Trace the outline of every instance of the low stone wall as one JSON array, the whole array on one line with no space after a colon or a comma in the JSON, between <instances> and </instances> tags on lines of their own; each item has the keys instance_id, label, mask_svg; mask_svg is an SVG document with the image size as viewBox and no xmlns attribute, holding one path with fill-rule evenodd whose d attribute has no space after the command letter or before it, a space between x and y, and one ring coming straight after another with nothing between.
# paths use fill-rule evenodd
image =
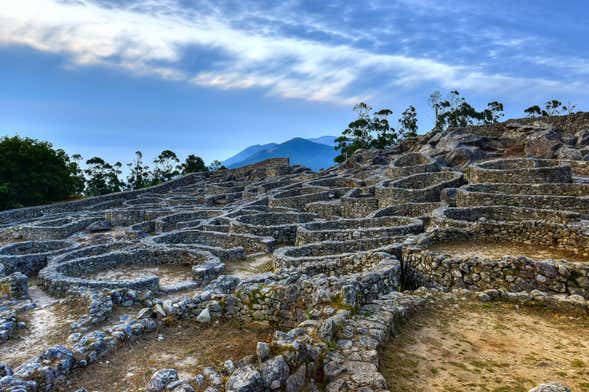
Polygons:
<instances>
[{"instance_id":1,"label":"low stone wall","mask_svg":"<svg viewBox=\"0 0 589 392\"><path fill-rule=\"evenodd\" d=\"M453 188L458 187L465 183L462 172L444 171L440 172L415 174L398 180L382 182L376 186L375 194L379 204L379 208L385 208L399 203L416 202L436 202L440 201L440 192L446 188Z\"/></svg>"},{"instance_id":2,"label":"low stone wall","mask_svg":"<svg viewBox=\"0 0 589 392\"><path fill-rule=\"evenodd\" d=\"M467 171L467 179L472 183L559 183L572 181L572 173L570 165L565 164L558 160L544 159L518 158L514 159L498 159L475 164L470 166Z\"/></svg>"},{"instance_id":3,"label":"low stone wall","mask_svg":"<svg viewBox=\"0 0 589 392\"><path fill-rule=\"evenodd\" d=\"M121 289L154 290L159 290L159 280L157 276L149 275L131 280L95 280L82 277L87 274L115 268L121 266L131 265L194 264L219 264L219 260L211 254L205 251L170 248L129 248L124 250L114 251L105 254L86 256L68 260L58 264L53 264L43 269L39 274L39 280L41 285L50 292L62 294L75 287L81 287L99 289Z\"/></svg>"},{"instance_id":4,"label":"low stone wall","mask_svg":"<svg viewBox=\"0 0 589 392\"><path fill-rule=\"evenodd\" d=\"M341 202L339 198L338 200L326 201L313 202L305 205L304 210L306 212L315 214L319 217L325 219L333 219L341 215Z\"/></svg>"},{"instance_id":5,"label":"low stone wall","mask_svg":"<svg viewBox=\"0 0 589 392\"><path fill-rule=\"evenodd\" d=\"M160 217L155 220L155 233L161 233L177 229L178 224L181 223L213 218L222 214L223 210L213 209L202 209L193 211L176 213Z\"/></svg>"},{"instance_id":6,"label":"low stone wall","mask_svg":"<svg viewBox=\"0 0 589 392\"><path fill-rule=\"evenodd\" d=\"M348 259L353 261L356 254L360 254L361 252L370 251L382 248L387 248L388 253L392 253L395 256L399 254L399 244L403 241L403 237L377 237L379 238L352 240L354 241L327 241L303 245L296 247L285 247L277 249L273 254L274 265L276 269L291 268L298 268L307 265L319 265L335 261L344 265ZM360 255L361 259L365 255ZM355 262L350 265L356 265Z\"/></svg>"},{"instance_id":7,"label":"low stone wall","mask_svg":"<svg viewBox=\"0 0 589 392\"><path fill-rule=\"evenodd\" d=\"M427 172L436 172L440 170L439 165L434 160L419 153L407 153L400 156L396 159L392 161L388 168L386 173L388 177L394 179Z\"/></svg>"},{"instance_id":8,"label":"low stone wall","mask_svg":"<svg viewBox=\"0 0 589 392\"><path fill-rule=\"evenodd\" d=\"M324 222L307 223L297 227L296 244L301 245L314 242L327 241L345 241L381 237L389 237L406 235L419 233L423 231L423 224L419 219L406 217L390 216L374 218L343 219Z\"/></svg>"},{"instance_id":9,"label":"low stone wall","mask_svg":"<svg viewBox=\"0 0 589 392\"><path fill-rule=\"evenodd\" d=\"M477 290L496 289L503 289L514 292L539 290L551 293L580 295L589 298L589 263L548 260L538 260L522 256L504 256L499 260L476 257L458 257L442 252L427 249L435 244L459 241L471 241L475 247L477 241L493 241L486 233L453 229L451 230L438 230L421 236L415 245L404 245L402 252L402 262L405 273L410 274L416 284L437 285L449 288L457 287ZM513 235L511 238L520 238Z\"/></svg>"},{"instance_id":10,"label":"low stone wall","mask_svg":"<svg viewBox=\"0 0 589 392\"><path fill-rule=\"evenodd\" d=\"M244 215L236 218L230 223L230 233L244 233L262 236L270 236L274 238L277 245L287 245L295 243L296 233L297 226L302 223L310 222L316 219L317 215L309 213L288 212L280 213L265 213Z\"/></svg>"},{"instance_id":11,"label":"low stone wall","mask_svg":"<svg viewBox=\"0 0 589 392\"><path fill-rule=\"evenodd\" d=\"M61 240L51 240L49 241L31 241L12 244L0 247L0 264L2 271L0 275L18 272L25 274L27 276L35 276L40 270L46 266L49 258L66 252L70 252L80 246L73 242Z\"/></svg>"},{"instance_id":12,"label":"low stone wall","mask_svg":"<svg viewBox=\"0 0 589 392\"><path fill-rule=\"evenodd\" d=\"M338 188L325 191L323 187L304 187L302 188L297 188L281 192L274 195L269 198L268 205L271 207L285 207L302 210L306 204L319 201L327 201L339 198L344 195L350 188Z\"/></svg>"},{"instance_id":13,"label":"low stone wall","mask_svg":"<svg viewBox=\"0 0 589 392\"><path fill-rule=\"evenodd\" d=\"M456 207L440 207L432 212L432 223L440 227L467 227L478 223L482 224L486 220L497 222L540 221L535 225L541 225L545 222L550 222L560 224L579 224L584 216L574 212L558 210L539 209L496 205L490 206L468 207L461 208ZM496 224L500 227L500 222Z\"/></svg>"},{"instance_id":14,"label":"low stone wall","mask_svg":"<svg viewBox=\"0 0 589 392\"><path fill-rule=\"evenodd\" d=\"M374 187L354 189L347 193L342 197L340 202L341 206L341 216L345 218L359 218L368 216L372 212L378 209L378 201L375 196Z\"/></svg>"}]
</instances>

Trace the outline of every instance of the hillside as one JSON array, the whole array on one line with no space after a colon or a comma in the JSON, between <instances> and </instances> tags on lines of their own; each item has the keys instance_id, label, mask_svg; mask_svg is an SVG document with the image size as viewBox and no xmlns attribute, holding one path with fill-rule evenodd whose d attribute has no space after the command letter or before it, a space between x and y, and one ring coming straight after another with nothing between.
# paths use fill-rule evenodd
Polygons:
<instances>
[{"instance_id":1,"label":"hillside","mask_svg":"<svg viewBox=\"0 0 589 392\"><path fill-rule=\"evenodd\" d=\"M280 144L257 145L249 147L236 155L223 162L224 165L229 168L235 168L259 162L271 158L285 157L290 159L291 164L296 165L302 165L310 168L315 171L327 168L334 165L334 159L337 153L333 146L301 138L295 138ZM239 157L245 157L241 159L236 159ZM327 139L317 138L327 141Z\"/></svg>"}]
</instances>

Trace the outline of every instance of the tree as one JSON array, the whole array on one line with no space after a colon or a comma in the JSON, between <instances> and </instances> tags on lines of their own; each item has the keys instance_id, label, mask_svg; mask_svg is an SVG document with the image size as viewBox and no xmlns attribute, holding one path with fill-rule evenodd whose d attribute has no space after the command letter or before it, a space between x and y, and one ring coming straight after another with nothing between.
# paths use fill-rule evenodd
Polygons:
<instances>
[{"instance_id":1,"label":"tree","mask_svg":"<svg viewBox=\"0 0 589 392\"><path fill-rule=\"evenodd\" d=\"M353 153L359 149L376 148L383 148L396 142L400 136L390 125L388 118L393 112L388 109L383 109L370 115L372 107L362 102L354 106L353 110L358 114L358 118L350 123L346 129L342 132L342 135L335 140L337 144L335 148L341 152L335 159L336 162L343 162Z\"/></svg>"},{"instance_id":2,"label":"tree","mask_svg":"<svg viewBox=\"0 0 589 392\"><path fill-rule=\"evenodd\" d=\"M69 199L79 196L83 186L83 181L80 176L79 166L61 149L54 149L51 143L18 136L10 137L0 138L0 210L41 204Z\"/></svg>"},{"instance_id":3,"label":"tree","mask_svg":"<svg viewBox=\"0 0 589 392\"><path fill-rule=\"evenodd\" d=\"M524 114L525 112L528 117L537 117L542 115L543 113L542 109L537 105L533 105L524 110Z\"/></svg>"},{"instance_id":4,"label":"tree","mask_svg":"<svg viewBox=\"0 0 589 392\"><path fill-rule=\"evenodd\" d=\"M503 115L503 104L499 102L495 101L488 103L486 110L478 111L462 97L457 90L452 90L443 101L439 92L435 92L430 95L430 103L434 111L436 117L436 121L434 129L441 130L457 127L465 127L470 125L489 124L497 122Z\"/></svg>"},{"instance_id":5,"label":"tree","mask_svg":"<svg viewBox=\"0 0 589 392\"><path fill-rule=\"evenodd\" d=\"M184 163L181 165L182 169L182 174L186 174L198 172L204 172L208 170L202 158L199 157L193 154L189 154L186 159Z\"/></svg>"},{"instance_id":6,"label":"tree","mask_svg":"<svg viewBox=\"0 0 589 392\"><path fill-rule=\"evenodd\" d=\"M152 181L152 174L149 169L149 166L143 163L143 155L141 151L135 151L135 160L127 164L129 168L129 174L127 178L127 188L132 190L144 188L150 185Z\"/></svg>"},{"instance_id":7,"label":"tree","mask_svg":"<svg viewBox=\"0 0 589 392\"><path fill-rule=\"evenodd\" d=\"M538 105L531 106L524 110L524 114L525 112L528 117L543 117L559 115L570 114L574 113L577 106L569 102L567 105L563 105L561 101L553 99L546 102L543 109Z\"/></svg>"},{"instance_id":8,"label":"tree","mask_svg":"<svg viewBox=\"0 0 589 392\"><path fill-rule=\"evenodd\" d=\"M89 196L97 196L121 191L124 185L124 184L119 178L121 171L122 164L119 161L112 165L105 161L99 157L94 157L86 161L87 168L85 169L86 179L86 183L85 194Z\"/></svg>"},{"instance_id":9,"label":"tree","mask_svg":"<svg viewBox=\"0 0 589 392\"><path fill-rule=\"evenodd\" d=\"M209 166L208 169L209 171L214 172L219 170L226 169L226 167L222 165L222 163L218 160L213 160Z\"/></svg>"},{"instance_id":10,"label":"tree","mask_svg":"<svg viewBox=\"0 0 589 392\"><path fill-rule=\"evenodd\" d=\"M410 105L401 115L398 121L400 126L399 133L403 138L412 137L416 137L418 128L417 121L417 115L416 110L414 106Z\"/></svg>"},{"instance_id":11,"label":"tree","mask_svg":"<svg viewBox=\"0 0 589 392\"><path fill-rule=\"evenodd\" d=\"M173 151L169 150L163 150L154 161L155 167L153 174L153 181L154 185L160 183L169 181L173 179L179 175L181 167L180 165L180 161L177 156Z\"/></svg>"}]
</instances>

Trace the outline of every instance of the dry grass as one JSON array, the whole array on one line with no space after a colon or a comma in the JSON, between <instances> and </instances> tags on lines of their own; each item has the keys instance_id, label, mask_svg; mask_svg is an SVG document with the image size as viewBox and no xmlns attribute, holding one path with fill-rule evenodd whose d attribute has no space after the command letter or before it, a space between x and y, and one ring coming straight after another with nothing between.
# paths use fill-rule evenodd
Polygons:
<instances>
[{"instance_id":1,"label":"dry grass","mask_svg":"<svg viewBox=\"0 0 589 392\"><path fill-rule=\"evenodd\" d=\"M387 380L392 391L494 391L525 391L542 382L559 381L567 383L576 391L589 391L589 344L586 338L589 333L589 316L556 314L544 309L518 307L514 305L500 303L486 304L475 302L442 303L430 311L418 315L403 327L399 336L391 341L381 353L380 359L381 369Z\"/></svg>"},{"instance_id":2,"label":"dry grass","mask_svg":"<svg viewBox=\"0 0 589 392\"><path fill-rule=\"evenodd\" d=\"M110 392L127 391L142 391L153 373L158 369L171 367L177 369L181 379L191 380L205 366L211 365L220 366L228 359L236 361L249 354L255 353L255 346L258 341L268 341L273 331L266 323L256 323L244 325L231 321L227 321L207 327L190 320L186 320L160 331L165 339L159 340L155 334L146 335L97 363L85 369L77 369L70 375L67 385L60 386L59 391L70 391L83 386L90 391Z\"/></svg>"}]
</instances>

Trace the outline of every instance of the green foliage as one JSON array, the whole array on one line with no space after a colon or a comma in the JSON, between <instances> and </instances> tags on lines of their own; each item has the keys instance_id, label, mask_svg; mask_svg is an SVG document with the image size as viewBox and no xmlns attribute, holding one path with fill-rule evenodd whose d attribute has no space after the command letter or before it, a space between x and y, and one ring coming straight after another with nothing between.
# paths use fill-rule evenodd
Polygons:
<instances>
[{"instance_id":1,"label":"green foliage","mask_svg":"<svg viewBox=\"0 0 589 392\"><path fill-rule=\"evenodd\" d=\"M395 129L391 127L388 118L393 112L387 108L370 114L372 107L362 102L354 106L354 111L358 114L358 118L350 123L346 129L342 132L342 135L335 140L337 144L335 148L341 152L335 159L336 162L343 162L352 154L359 149L378 148L383 148L393 144L398 141L400 135Z\"/></svg>"},{"instance_id":2,"label":"green foliage","mask_svg":"<svg viewBox=\"0 0 589 392\"><path fill-rule=\"evenodd\" d=\"M204 172L209 171L205 164L202 158L193 154L189 154L185 161L182 165L182 174L186 174L198 172Z\"/></svg>"},{"instance_id":3,"label":"green foliage","mask_svg":"<svg viewBox=\"0 0 589 392\"><path fill-rule=\"evenodd\" d=\"M180 161L176 154L170 150L163 150L154 161L155 167L153 174L153 185L169 181L179 176L181 168Z\"/></svg>"},{"instance_id":4,"label":"green foliage","mask_svg":"<svg viewBox=\"0 0 589 392\"><path fill-rule=\"evenodd\" d=\"M147 187L151 185L153 175L150 170L148 165L143 163L143 155L141 151L136 151L135 155L135 160L127 164L129 168L129 174L127 180L126 188L132 190L139 189Z\"/></svg>"},{"instance_id":5,"label":"green foliage","mask_svg":"<svg viewBox=\"0 0 589 392\"><path fill-rule=\"evenodd\" d=\"M442 99L441 94L437 91L430 95L429 102L434 110L436 121L434 129L441 130L457 127L465 127L471 125L489 124L498 122L503 115L504 108L502 103L495 101L488 103L487 108L479 112L463 98L457 90L452 90L445 99Z\"/></svg>"},{"instance_id":6,"label":"green foliage","mask_svg":"<svg viewBox=\"0 0 589 392\"><path fill-rule=\"evenodd\" d=\"M0 210L48 203L77 197L82 190L83 182L78 164L73 160L61 149L54 149L50 143L28 138L22 138L18 136L4 137L0 139Z\"/></svg>"},{"instance_id":7,"label":"green foliage","mask_svg":"<svg viewBox=\"0 0 589 392\"><path fill-rule=\"evenodd\" d=\"M119 161L112 165L105 161L99 157L94 157L86 161L87 166L84 172L86 176L86 185L84 193L88 196L97 196L121 191L125 185L119 178L122 165Z\"/></svg>"},{"instance_id":8,"label":"green foliage","mask_svg":"<svg viewBox=\"0 0 589 392\"><path fill-rule=\"evenodd\" d=\"M403 138L412 137L416 137L418 128L417 121L417 113L415 107L411 104L401 115L399 119L399 123L400 127L399 132Z\"/></svg>"},{"instance_id":9,"label":"green foliage","mask_svg":"<svg viewBox=\"0 0 589 392\"><path fill-rule=\"evenodd\" d=\"M524 110L524 113L529 117L545 117L549 116L570 114L574 113L576 109L576 105L570 103L564 106L563 103L556 99L552 99L544 104L544 110L539 105L535 105L531 106Z\"/></svg>"},{"instance_id":10,"label":"green foliage","mask_svg":"<svg viewBox=\"0 0 589 392\"><path fill-rule=\"evenodd\" d=\"M215 160L213 161L212 161L208 168L209 171L214 172L219 170L226 169L226 167L222 165L222 164L219 160Z\"/></svg>"}]
</instances>

